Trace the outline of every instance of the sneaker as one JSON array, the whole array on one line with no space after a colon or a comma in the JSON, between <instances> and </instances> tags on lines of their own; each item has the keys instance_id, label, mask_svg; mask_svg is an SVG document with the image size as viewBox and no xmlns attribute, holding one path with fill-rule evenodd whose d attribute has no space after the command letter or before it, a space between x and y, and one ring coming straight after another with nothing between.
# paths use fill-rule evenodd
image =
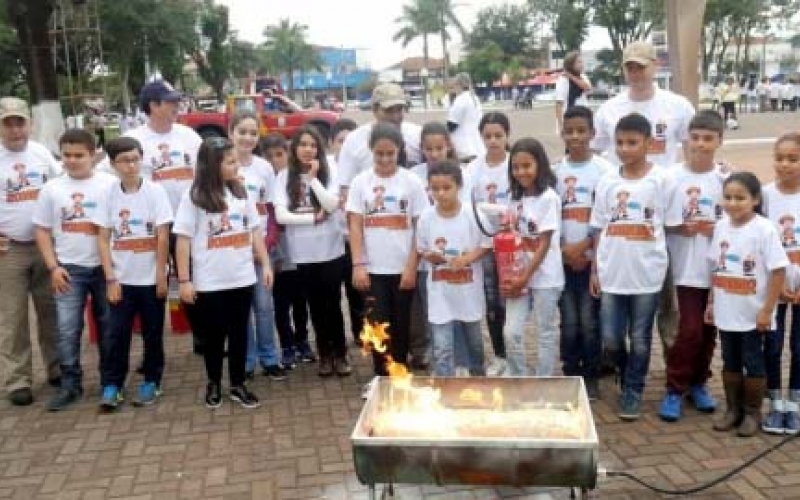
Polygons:
<instances>
[{"instance_id":1,"label":"sneaker","mask_svg":"<svg viewBox=\"0 0 800 500\"><path fill-rule=\"evenodd\" d=\"M285 380L287 374L283 367L279 365L270 365L263 368L262 375L269 377L272 380L278 381Z\"/></svg>"},{"instance_id":2,"label":"sneaker","mask_svg":"<svg viewBox=\"0 0 800 500\"><path fill-rule=\"evenodd\" d=\"M621 396L619 416L623 421L633 421L638 420L640 416L641 396L629 390L625 390Z\"/></svg>"},{"instance_id":3,"label":"sneaker","mask_svg":"<svg viewBox=\"0 0 800 500\"><path fill-rule=\"evenodd\" d=\"M307 363L313 363L317 361L317 359L308 343L304 342L297 346L297 356L302 362Z\"/></svg>"},{"instance_id":4,"label":"sneaker","mask_svg":"<svg viewBox=\"0 0 800 500\"><path fill-rule=\"evenodd\" d=\"M658 414L661 419L667 422L676 422L682 417L682 396L679 394L674 392L668 391L662 400Z\"/></svg>"},{"instance_id":5,"label":"sneaker","mask_svg":"<svg viewBox=\"0 0 800 500\"><path fill-rule=\"evenodd\" d=\"M716 410L717 403L713 396L710 393L705 385L697 385L690 388L688 395L697 410L704 413L712 413Z\"/></svg>"},{"instance_id":6,"label":"sneaker","mask_svg":"<svg viewBox=\"0 0 800 500\"><path fill-rule=\"evenodd\" d=\"M793 435L800 433L800 414L797 409L785 411L784 420L784 429L786 434Z\"/></svg>"},{"instance_id":7,"label":"sneaker","mask_svg":"<svg viewBox=\"0 0 800 500\"><path fill-rule=\"evenodd\" d=\"M784 401L780 399L770 401L770 411L764 419L762 423L762 429L765 433L781 435L785 433L785 420Z\"/></svg>"},{"instance_id":8,"label":"sneaker","mask_svg":"<svg viewBox=\"0 0 800 500\"><path fill-rule=\"evenodd\" d=\"M361 396L362 400L367 400L371 392L373 387L378 382L378 378L376 375L371 381L367 383L362 387Z\"/></svg>"},{"instance_id":9,"label":"sneaker","mask_svg":"<svg viewBox=\"0 0 800 500\"><path fill-rule=\"evenodd\" d=\"M496 377L502 376L506 372L507 366L507 361L503 358L499 357L495 357L490 363L486 370L487 376L491 376Z\"/></svg>"},{"instance_id":10,"label":"sneaker","mask_svg":"<svg viewBox=\"0 0 800 500\"><path fill-rule=\"evenodd\" d=\"M254 381L255 379L255 374L254 370L246 370L245 375L245 379L248 381Z\"/></svg>"},{"instance_id":11,"label":"sneaker","mask_svg":"<svg viewBox=\"0 0 800 500\"><path fill-rule=\"evenodd\" d=\"M81 399L82 395L82 390L78 389L62 388L49 400L46 406L47 411L54 412L63 410Z\"/></svg>"},{"instance_id":12,"label":"sneaker","mask_svg":"<svg viewBox=\"0 0 800 500\"><path fill-rule=\"evenodd\" d=\"M222 405L222 401L221 388L219 383L209 382L207 385L205 400L205 404L207 408L214 409L220 408Z\"/></svg>"},{"instance_id":13,"label":"sneaker","mask_svg":"<svg viewBox=\"0 0 800 500\"><path fill-rule=\"evenodd\" d=\"M137 397L133 402L134 406L147 406L153 404L161 397L162 393L161 388L154 382L143 382L139 387Z\"/></svg>"},{"instance_id":14,"label":"sneaker","mask_svg":"<svg viewBox=\"0 0 800 500\"><path fill-rule=\"evenodd\" d=\"M596 401L600 399L600 395L599 380L595 378L585 378L584 382L588 398L591 401Z\"/></svg>"},{"instance_id":15,"label":"sneaker","mask_svg":"<svg viewBox=\"0 0 800 500\"><path fill-rule=\"evenodd\" d=\"M59 388L61 384L61 377L59 376L52 376L54 377L50 377L47 379L48 385L49 385L54 388Z\"/></svg>"},{"instance_id":16,"label":"sneaker","mask_svg":"<svg viewBox=\"0 0 800 500\"><path fill-rule=\"evenodd\" d=\"M458 377L470 377L470 372L468 368L466 367L461 366L457 366L455 369L455 376Z\"/></svg>"},{"instance_id":17,"label":"sneaker","mask_svg":"<svg viewBox=\"0 0 800 500\"><path fill-rule=\"evenodd\" d=\"M26 387L22 387L14 390L10 392L8 396L9 400L13 405L18 406L28 406L32 404L34 400L33 394L30 388Z\"/></svg>"},{"instance_id":18,"label":"sneaker","mask_svg":"<svg viewBox=\"0 0 800 500\"><path fill-rule=\"evenodd\" d=\"M231 387L229 395L231 400L240 404L241 407L248 409L259 408L260 403L256 395L251 392L247 389L246 385L235 387Z\"/></svg>"},{"instance_id":19,"label":"sneaker","mask_svg":"<svg viewBox=\"0 0 800 500\"><path fill-rule=\"evenodd\" d=\"M349 376L352 372L352 368L350 364L347 355L334 359L334 370L337 376L342 377Z\"/></svg>"},{"instance_id":20,"label":"sneaker","mask_svg":"<svg viewBox=\"0 0 800 500\"><path fill-rule=\"evenodd\" d=\"M281 366L286 370L291 370L296 367L297 359L297 353L293 347L282 348L283 355L282 353Z\"/></svg>"},{"instance_id":21,"label":"sneaker","mask_svg":"<svg viewBox=\"0 0 800 500\"><path fill-rule=\"evenodd\" d=\"M332 357L327 356L321 358L318 367L318 375L321 377L331 377L334 373L334 362Z\"/></svg>"},{"instance_id":22,"label":"sneaker","mask_svg":"<svg viewBox=\"0 0 800 500\"><path fill-rule=\"evenodd\" d=\"M117 386L111 385L103 387L103 389L100 404L101 408L111 411L117 409L124 399L122 392Z\"/></svg>"}]
</instances>

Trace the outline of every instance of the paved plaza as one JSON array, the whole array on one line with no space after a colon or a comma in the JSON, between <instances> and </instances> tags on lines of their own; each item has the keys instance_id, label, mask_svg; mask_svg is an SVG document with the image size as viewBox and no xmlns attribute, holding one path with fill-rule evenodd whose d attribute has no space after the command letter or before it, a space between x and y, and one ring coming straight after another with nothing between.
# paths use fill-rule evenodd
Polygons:
<instances>
[{"instance_id":1,"label":"paved plaza","mask_svg":"<svg viewBox=\"0 0 800 500\"><path fill-rule=\"evenodd\" d=\"M355 476L349 437L362 404L360 387L371 378L371 367L354 347L351 351L355 370L351 378L318 379L315 365L300 366L284 381L271 381L259 375L253 387L263 402L258 410L245 410L226 402L222 409L211 411L202 406L205 377L201 358L192 354L189 337L166 334L167 364L164 381L165 395L159 404L145 409L125 405L117 414L101 414L97 405L99 394L96 347L85 342L83 358L86 396L77 407L56 415L45 412L42 404L52 393L38 363L35 405L25 408L12 407L4 398L0 404L0 499L169 499L280 500L299 499L360 500L368 498L368 491ZM749 440L711 430L711 417L696 412L687 405L685 418L676 424L663 423L655 416L665 381L661 349L656 339L641 421L623 424L616 416L616 390L612 377L602 380L603 398L592 406L601 443L600 465L608 469L628 471L665 488L686 488L711 480L780 439L761 434ZM703 499L800 499L800 439L765 458L727 482L694 496ZM791 128L800 129L800 113L788 114L743 115L741 130L730 133L723 157L736 167L754 170L765 180L771 177L771 143L761 140ZM396 491L401 499L569 499L568 490L420 486L401 485ZM541 138L552 155L563 150L553 129L551 109L511 112L514 137L533 135ZM626 480L601 479L592 498L637 499L661 498ZM717 352L711 386L715 396L722 400ZM442 117L442 113L412 113L410 119L417 122ZM133 368L141 358L141 342L134 341ZM354 114L360 122L369 118L365 113ZM140 380L132 376L131 388Z\"/></svg>"}]
</instances>

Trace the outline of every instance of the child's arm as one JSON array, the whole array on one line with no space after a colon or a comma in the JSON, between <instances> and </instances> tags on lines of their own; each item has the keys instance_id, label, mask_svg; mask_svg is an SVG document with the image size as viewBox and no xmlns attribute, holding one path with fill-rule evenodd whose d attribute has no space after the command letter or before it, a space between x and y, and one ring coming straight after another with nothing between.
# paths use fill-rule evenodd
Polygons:
<instances>
[{"instance_id":1,"label":"child's arm","mask_svg":"<svg viewBox=\"0 0 800 500\"><path fill-rule=\"evenodd\" d=\"M713 299L714 293L713 288L711 288L708 293L707 305L704 314L704 322L708 324L712 325L714 324L713 303L714 297Z\"/></svg>"},{"instance_id":2,"label":"child's arm","mask_svg":"<svg viewBox=\"0 0 800 500\"><path fill-rule=\"evenodd\" d=\"M192 305L197 297L190 277L190 265L191 237L180 234L178 234L176 244L175 257L177 270L177 274L180 290L180 297L182 301Z\"/></svg>"},{"instance_id":3,"label":"child's arm","mask_svg":"<svg viewBox=\"0 0 800 500\"><path fill-rule=\"evenodd\" d=\"M55 253L52 236L52 229L40 226L36 226L35 231L35 238L36 242L45 264L51 275L53 289L57 294L69 292L70 288L70 275L64 268L60 266Z\"/></svg>"},{"instance_id":4,"label":"child's arm","mask_svg":"<svg viewBox=\"0 0 800 500\"><path fill-rule=\"evenodd\" d=\"M595 228L592 238L593 244L593 256L591 264L590 289L590 294L595 298L599 298L601 295L601 290L598 273L597 252L602 235L602 231Z\"/></svg>"},{"instance_id":5,"label":"child's arm","mask_svg":"<svg viewBox=\"0 0 800 500\"><path fill-rule=\"evenodd\" d=\"M169 224L157 225L156 234L157 243L156 252L156 293L158 298L166 298L168 291L168 281L167 274L169 254Z\"/></svg>"},{"instance_id":6,"label":"child's arm","mask_svg":"<svg viewBox=\"0 0 800 500\"><path fill-rule=\"evenodd\" d=\"M121 300L121 287L115 275L113 268L110 244L111 230L105 227L98 226L98 250L105 277L107 288L107 298L109 303L116 304Z\"/></svg>"},{"instance_id":7,"label":"child's arm","mask_svg":"<svg viewBox=\"0 0 800 500\"><path fill-rule=\"evenodd\" d=\"M353 274L353 283L354 287L362 291L368 291L370 288L370 279L367 270L368 263L366 257L364 243L364 233L363 229L364 219L363 215L355 212L348 212L348 220L350 236L350 245L352 258Z\"/></svg>"},{"instance_id":8,"label":"child's arm","mask_svg":"<svg viewBox=\"0 0 800 500\"><path fill-rule=\"evenodd\" d=\"M786 267L782 267L770 271L767 287L767 295L763 306L757 315L756 328L758 331L766 333L771 329L772 321L776 305L783 290L786 273Z\"/></svg>"},{"instance_id":9,"label":"child's arm","mask_svg":"<svg viewBox=\"0 0 800 500\"><path fill-rule=\"evenodd\" d=\"M525 269L518 277L515 277L505 283L501 283L501 292L506 296L511 296L519 294L523 288L525 288L536 271L537 271L544 260L550 247L552 236L554 231L541 232L538 238L538 246L529 265Z\"/></svg>"},{"instance_id":10,"label":"child's arm","mask_svg":"<svg viewBox=\"0 0 800 500\"><path fill-rule=\"evenodd\" d=\"M410 290L415 288L416 284L416 274L419 263L419 253L415 250L416 232L418 217L412 217L412 247L410 252L401 277L400 290Z\"/></svg>"},{"instance_id":11,"label":"child's arm","mask_svg":"<svg viewBox=\"0 0 800 500\"><path fill-rule=\"evenodd\" d=\"M562 253L563 259L574 271L581 271L592 262L585 255L588 250L592 248L593 242L592 237L588 237L583 240L569 244L564 244L562 247Z\"/></svg>"},{"instance_id":12,"label":"child's arm","mask_svg":"<svg viewBox=\"0 0 800 500\"><path fill-rule=\"evenodd\" d=\"M268 253L267 252L262 230L258 227L253 230L253 251L256 262L261 263L263 276L262 277L265 288L271 288L273 284L273 273Z\"/></svg>"},{"instance_id":13,"label":"child's arm","mask_svg":"<svg viewBox=\"0 0 800 500\"><path fill-rule=\"evenodd\" d=\"M454 269L458 270L459 269L466 268L482 258L492 250L490 248L478 247L467 253L451 260L449 266Z\"/></svg>"},{"instance_id":14,"label":"child's arm","mask_svg":"<svg viewBox=\"0 0 800 500\"><path fill-rule=\"evenodd\" d=\"M276 247L280 234L280 229L276 219L274 203L267 203L267 228L265 240L265 244L268 251Z\"/></svg>"}]
</instances>

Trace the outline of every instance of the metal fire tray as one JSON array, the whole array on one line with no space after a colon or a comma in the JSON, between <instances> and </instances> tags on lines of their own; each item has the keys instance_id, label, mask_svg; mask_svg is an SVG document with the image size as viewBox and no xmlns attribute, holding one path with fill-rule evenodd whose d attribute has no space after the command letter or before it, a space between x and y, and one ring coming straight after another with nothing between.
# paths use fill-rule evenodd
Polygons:
<instances>
[{"instance_id":1,"label":"metal fire tray","mask_svg":"<svg viewBox=\"0 0 800 500\"><path fill-rule=\"evenodd\" d=\"M376 419L393 397L389 377L381 377L373 385L351 436L356 473L362 484L402 483L443 485L451 484L568 487L594 488L596 484L599 443L586 391L581 377L520 377L500 378L414 377L411 382L414 387L432 387L441 389L441 404L456 411L465 406L458 398L462 390L469 389L491 395L496 388L502 389L505 409L524 408L542 404L570 406L576 410L581 436L576 439L540 439L529 437L506 438L473 436L467 437L377 437L373 435Z\"/></svg>"}]
</instances>

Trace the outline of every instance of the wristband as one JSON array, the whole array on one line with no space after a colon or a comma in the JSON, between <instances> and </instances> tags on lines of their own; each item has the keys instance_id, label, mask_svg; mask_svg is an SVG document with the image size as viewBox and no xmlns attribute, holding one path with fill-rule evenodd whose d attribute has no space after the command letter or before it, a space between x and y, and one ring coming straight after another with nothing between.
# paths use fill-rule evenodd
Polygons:
<instances>
[{"instance_id":1,"label":"wristband","mask_svg":"<svg viewBox=\"0 0 800 500\"><path fill-rule=\"evenodd\" d=\"M352 266L355 267L364 267L368 266L368 263L366 262L360 262L356 263L353 263Z\"/></svg>"},{"instance_id":2,"label":"wristband","mask_svg":"<svg viewBox=\"0 0 800 500\"><path fill-rule=\"evenodd\" d=\"M110 285L111 284L117 283L117 279L107 279L106 282L106 284Z\"/></svg>"},{"instance_id":3,"label":"wristband","mask_svg":"<svg viewBox=\"0 0 800 500\"><path fill-rule=\"evenodd\" d=\"M180 284L184 284L189 283L192 281L189 279L178 279L178 283Z\"/></svg>"}]
</instances>

